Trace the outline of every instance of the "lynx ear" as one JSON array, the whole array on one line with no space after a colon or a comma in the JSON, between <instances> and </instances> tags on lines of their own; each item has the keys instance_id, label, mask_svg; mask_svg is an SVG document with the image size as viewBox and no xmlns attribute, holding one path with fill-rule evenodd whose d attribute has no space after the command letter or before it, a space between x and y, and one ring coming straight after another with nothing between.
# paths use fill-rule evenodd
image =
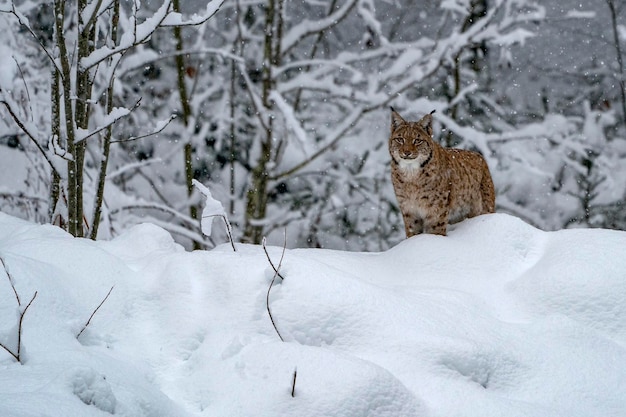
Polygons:
<instances>
[{"instance_id":1,"label":"lynx ear","mask_svg":"<svg viewBox=\"0 0 626 417\"><path fill-rule=\"evenodd\" d=\"M421 119L417 122L419 126L423 129L424 129L427 134L432 136L432 115L435 111L434 109L431 113L426 115Z\"/></svg>"},{"instance_id":2,"label":"lynx ear","mask_svg":"<svg viewBox=\"0 0 626 417\"><path fill-rule=\"evenodd\" d=\"M397 113L393 107L390 107L391 111L391 130L392 132L400 126L407 122L399 115L401 114Z\"/></svg>"}]
</instances>

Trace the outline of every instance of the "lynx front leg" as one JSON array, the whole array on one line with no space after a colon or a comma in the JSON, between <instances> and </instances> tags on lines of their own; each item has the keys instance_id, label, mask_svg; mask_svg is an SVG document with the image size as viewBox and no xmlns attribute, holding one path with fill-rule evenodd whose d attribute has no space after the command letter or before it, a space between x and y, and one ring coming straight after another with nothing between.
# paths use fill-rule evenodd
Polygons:
<instances>
[{"instance_id":1,"label":"lynx front leg","mask_svg":"<svg viewBox=\"0 0 626 417\"><path fill-rule=\"evenodd\" d=\"M424 221L424 232L426 233L447 236L448 214L448 210L440 210L438 211L427 215Z\"/></svg>"},{"instance_id":2,"label":"lynx front leg","mask_svg":"<svg viewBox=\"0 0 626 417\"><path fill-rule=\"evenodd\" d=\"M406 236L408 238L415 235L420 234L424 232L424 223L423 219L419 216L414 215L410 213L403 212L403 217L405 226Z\"/></svg>"}]
</instances>

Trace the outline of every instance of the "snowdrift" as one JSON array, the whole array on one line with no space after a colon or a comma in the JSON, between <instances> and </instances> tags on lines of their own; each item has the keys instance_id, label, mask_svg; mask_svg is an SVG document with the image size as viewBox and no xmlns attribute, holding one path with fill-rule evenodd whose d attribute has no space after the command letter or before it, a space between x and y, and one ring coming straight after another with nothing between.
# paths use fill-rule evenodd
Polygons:
<instances>
[{"instance_id":1,"label":"snowdrift","mask_svg":"<svg viewBox=\"0 0 626 417\"><path fill-rule=\"evenodd\" d=\"M137 226L112 241L100 242L72 238L56 227L30 224L0 213L0 253L10 277L0 268L0 343L15 352L18 345L19 317L36 290L37 296L23 316L19 363L5 349L0 349L0 415L5 417L52 416L295 416L393 417L402 416L538 416L625 416L626 404L626 233L603 230L571 230L544 233L508 215L497 214L471 219L455 226L447 237L418 235L383 253L356 253L308 249L287 250L269 298L269 304L281 341L266 310L267 289L275 274L261 246L238 245L235 253L227 244L210 251L185 252L164 230L149 224ZM268 254L277 266L283 248L269 247ZM111 293L79 337L80 331L113 286Z\"/></svg>"}]
</instances>

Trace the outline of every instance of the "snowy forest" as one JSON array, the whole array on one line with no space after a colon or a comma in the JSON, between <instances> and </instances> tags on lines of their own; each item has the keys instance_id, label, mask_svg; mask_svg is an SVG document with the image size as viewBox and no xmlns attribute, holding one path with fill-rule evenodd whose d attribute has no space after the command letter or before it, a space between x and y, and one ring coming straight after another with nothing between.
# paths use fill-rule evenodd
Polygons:
<instances>
[{"instance_id":1,"label":"snowy forest","mask_svg":"<svg viewBox=\"0 0 626 417\"><path fill-rule=\"evenodd\" d=\"M497 211L513 215L544 231L586 226L626 230L626 99L625 94L626 3L616 0L423 0L98 0L0 1L0 211L39 223L54 223L76 236L98 239L112 238L136 223L151 222L166 229L187 248L209 248L227 241L228 228L217 217L210 237L203 234L200 223L207 193L220 202L236 241L282 245L286 233L287 247L318 247L364 251L386 250L404 238L402 219L391 187L387 146L391 105L413 121L435 109L435 138L444 145L480 151L487 159L497 190Z\"/></svg>"}]
</instances>

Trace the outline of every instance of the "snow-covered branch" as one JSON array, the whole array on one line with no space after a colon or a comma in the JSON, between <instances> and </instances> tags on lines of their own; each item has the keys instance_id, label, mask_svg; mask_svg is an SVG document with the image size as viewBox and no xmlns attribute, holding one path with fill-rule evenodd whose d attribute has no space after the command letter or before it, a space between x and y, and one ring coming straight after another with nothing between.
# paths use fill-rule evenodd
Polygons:
<instances>
[{"instance_id":1,"label":"snow-covered branch","mask_svg":"<svg viewBox=\"0 0 626 417\"><path fill-rule=\"evenodd\" d=\"M162 132L176 117L175 115L171 115L168 119L157 121L152 131L148 133L141 135L128 137L130 138L115 140L111 140L111 143L118 143L135 141L141 139L156 135Z\"/></svg>"},{"instance_id":2,"label":"snow-covered branch","mask_svg":"<svg viewBox=\"0 0 626 417\"><path fill-rule=\"evenodd\" d=\"M294 166L272 176L271 179L276 180L287 177L300 170L314 161L324 154L341 140L346 133L353 128L358 120L363 117L365 108L361 107L357 107L331 132L327 135L325 143L314 153L309 157Z\"/></svg>"},{"instance_id":3,"label":"snow-covered branch","mask_svg":"<svg viewBox=\"0 0 626 417\"><path fill-rule=\"evenodd\" d=\"M342 6L326 17L317 21L313 21L306 19L288 31L283 37L281 45L281 54L283 55L287 54L302 40L309 36L314 35L329 29L343 21L357 4L360 0L350 0L345 2Z\"/></svg>"},{"instance_id":4,"label":"snow-covered branch","mask_svg":"<svg viewBox=\"0 0 626 417\"><path fill-rule=\"evenodd\" d=\"M91 137L99 133L112 126L121 119L127 116L136 108L141 104L139 99L132 108L120 108L122 107L115 108L108 114L105 116L101 122L101 124L91 131L81 129L77 129L75 143L78 143Z\"/></svg>"},{"instance_id":5,"label":"snow-covered branch","mask_svg":"<svg viewBox=\"0 0 626 417\"><path fill-rule=\"evenodd\" d=\"M202 14L195 14L190 17L185 19L180 13L172 12L161 22L161 27L188 26L195 26L203 24L214 16L219 10L225 1L226 0L212 0L207 4L206 8Z\"/></svg>"},{"instance_id":6,"label":"snow-covered branch","mask_svg":"<svg viewBox=\"0 0 626 417\"><path fill-rule=\"evenodd\" d=\"M152 16L144 20L142 23L133 25L133 30L123 33L118 45L111 47L106 45L95 50L88 56L81 59L80 66L85 70L95 66L114 55L120 54L149 40L152 35L158 28L178 26L190 26L199 25L205 22L215 15L225 0L213 0L208 4L204 14L200 15L194 15L188 19L184 19L181 14L173 11L171 0L166 0ZM132 19L136 19L135 15Z\"/></svg>"},{"instance_id":7,"label":"snow-covered branch","mask_svg":"<svg viewBox=\"0 0 626 417\"><path fill-rule=\"evenodd\" d=\"M269 97L277 106L285 118L286 122L288 126L294 133L299 141L303 144L307 142L307 135L299 121L297 119L294 110L280 94L278 91L274 90L270 93Z\"/></svg>"}]
</instances>

